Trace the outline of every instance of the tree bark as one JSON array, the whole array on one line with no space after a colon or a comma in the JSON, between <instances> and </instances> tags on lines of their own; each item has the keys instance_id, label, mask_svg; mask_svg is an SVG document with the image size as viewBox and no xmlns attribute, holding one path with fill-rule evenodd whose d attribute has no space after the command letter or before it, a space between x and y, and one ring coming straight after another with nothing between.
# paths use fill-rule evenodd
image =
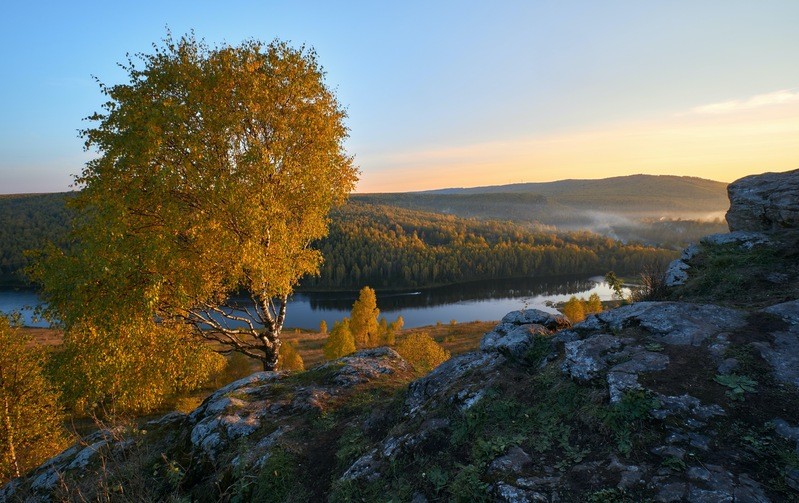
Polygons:
<instances>
[{"instance_id":1,"label":"tree bark","mask_svg":"<svg viewBox=\"0 0 799 503\"><path fill-rule=\"evenodd\" d=\"M4 425L6 429L8 444L8 454L12 463L15 477L19 477L21 476L17 458L15 452L15 444L13 427L10 416L10 411L9 407L8 396L4 396L4 407L3 412L4 418Z\"/></svg>"},{"instance_id":2,"label":"tree bark","mask_svg":"<svg viewBox=\"0 0 799 503\"><path fill-rule=\"evenodd\" d=\"M273 371L277 370L279 354L280 341L276 340L273 344L271 348L265 346L264 351L265 355L262 360L263 366L263 371Z\"/></svg>"}]
</instances>

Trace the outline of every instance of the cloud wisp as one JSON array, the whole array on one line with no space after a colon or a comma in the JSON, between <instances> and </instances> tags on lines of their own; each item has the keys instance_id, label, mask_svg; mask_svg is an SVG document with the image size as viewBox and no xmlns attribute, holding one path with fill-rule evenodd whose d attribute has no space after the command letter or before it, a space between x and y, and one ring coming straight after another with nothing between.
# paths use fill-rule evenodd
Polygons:
<instances>
[{"instance_id":1,"label":"cloud wisp","mask_svg":"<svg viewBox=\"0 0 799 503\"><path fill-rule=\"evenodd\" d=\"M695 107L692 112L698 114L722 114L741 111L750 110L767 106L791 104L799 102L799 92L791 88L786 90L780 90L769 93L757 95L741 100L732 100Z\"/></svg>"}]
</instances>

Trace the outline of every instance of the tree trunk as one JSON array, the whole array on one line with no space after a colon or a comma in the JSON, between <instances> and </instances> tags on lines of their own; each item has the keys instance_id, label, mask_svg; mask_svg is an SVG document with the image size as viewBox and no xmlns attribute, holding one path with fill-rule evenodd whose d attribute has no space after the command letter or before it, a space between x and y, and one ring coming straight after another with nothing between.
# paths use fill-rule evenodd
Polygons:
<instances>
[{"instance_id":1,"label":"tree trunk","mask_svg":"<svg viewBox=\"0 0 799 503\"><path fill-rule=\"evenodd\" d=\"M262 359L263 369L265 371L273 371L277 370L278 364L280 342L278 338L273 343L271 347L264 347L264 351L265 355Z\"/></svg>"},{"instance_id":2,"label":"tree trunk","mask_svg":"<svg viewBox=\"0 0 799 503\"><path fill-rule=\"evenodd\" d=\"M8 454L13 466L15 477L20 477L21 475L15 451L15 443L13 427L10 416L10 410L7 396L4 396L4 408L3 412L4 416L4 425L6 429L8 444Z\"/></svg>"}]
</instances>

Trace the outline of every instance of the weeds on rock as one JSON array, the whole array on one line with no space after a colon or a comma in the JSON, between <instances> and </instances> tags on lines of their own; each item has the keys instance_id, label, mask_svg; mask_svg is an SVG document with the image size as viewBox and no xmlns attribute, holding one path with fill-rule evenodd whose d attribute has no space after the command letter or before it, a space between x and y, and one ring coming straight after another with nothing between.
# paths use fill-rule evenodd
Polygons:
<instances>
[{"instance_id":1,"label":"weeds on rock","mask_svg":"<svg viewBox=\"0 0 799 503\"><path fill-rule=\"evenodd\" d=\"M732 400L739 401L743 401L745 393L756 393L757 382L746 376L733 374L729 374L725 375L718 375L713 379L718 383L730 389L726 392L726 396Z\"/></svg>"},{"instance_id":2,"label":"weeds on rock","mask_svg":"<svg viewBox=\"0 0 799 503\"><path fill-rule=\"evenodd\" d=\"M602 416L605 424L613 434L619 452L628 456L632 450L637 437L644 428L644 424L650 417L650 411L659 408L660 404L659 400L642 390L627 392L619 403L608 408Z\"/></svg>"}]
</instances>

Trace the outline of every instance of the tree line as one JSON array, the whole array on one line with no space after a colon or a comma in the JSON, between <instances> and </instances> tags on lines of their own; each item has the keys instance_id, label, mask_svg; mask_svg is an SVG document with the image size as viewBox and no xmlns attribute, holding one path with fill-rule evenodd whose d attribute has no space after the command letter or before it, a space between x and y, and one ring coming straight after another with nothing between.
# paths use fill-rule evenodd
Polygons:
<instances>
[{"instance_id":1,"label":"tree line","mask_svg":"<svg viewBox=\"0 0 799 503\"><path fill-rule=\"evenodd\" d=\"M52 242L61 247L66 247L66 237L71 219L70 213L65 204L66 200L72 197L72 193L55 193L51 194L19 195L0 196L0 285L21 285L25 283L24 268L31 263L24 252L44 247L46 243Z\"/></svg>"},{"instance_id":2,"label":"tree line","mask_svg":"<svg viewBox=\"0 0 799 503\"><path fill-rule=\"evenodd\" d=\"M609 270L625 273L636 273L653 263L666 263L675 257L676 251L637 244L626 244L589 232L547 232L510 222L463 219L452 216L350 201L347 205L333 212L328 237L318 244L325 259L318 276L306 278L301 285L305 288L334 289L355 289L367 284L380 288L414 288L488 279L538 276L542 277L572 274L603 274Z\"/></svg>"},{"instance_id":3,"label":"tree line","mask_svg":"<svg viewBox=\"0 0 799 503\"><path fill-rule=\"evenodd\" d=\"M622 274L637 273L653 263L666 263L677 255L673 250L632 243L627 244L590 232L558 232L512 222L468 219L352 200L348 204L332 213L328 236L316 244L325 258L318 276L306 277L299 286L304 289L357 289L367 284L379 288L414 288L488 279L577 274L603 274L611 269ZM0 284L21 285L26 281L22 270L29 262L23 251L40 247L49 240L66 247L66 233L70 216L63 203L68 194L47 194L43 195L0 198L0 273Z\"/></svg>"}]
</instances>

